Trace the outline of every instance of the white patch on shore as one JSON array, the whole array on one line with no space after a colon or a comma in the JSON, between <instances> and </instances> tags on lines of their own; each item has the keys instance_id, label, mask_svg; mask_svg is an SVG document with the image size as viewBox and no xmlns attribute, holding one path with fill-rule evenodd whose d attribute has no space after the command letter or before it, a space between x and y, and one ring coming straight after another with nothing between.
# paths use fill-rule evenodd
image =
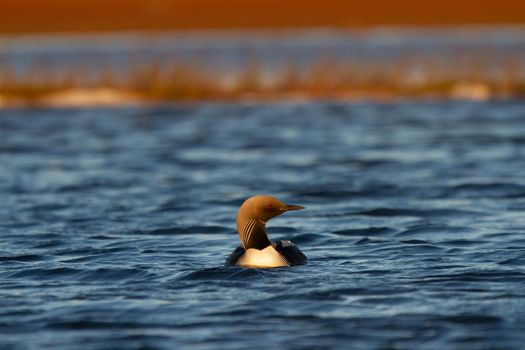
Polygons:
<instances>
[{"instance_id":1,"label":"white patch on shore","mask_svg":"<svg viewBox=\"0 0 525 350\"><path fill-rule=\"evenodd\" d=\"M464 82L455 83L451 90L451 97L455 99L461 99L482 101L486 100L490 98L492 94L490 88L487 84L482 83Z\"/></svg>"},{"instance_id":2,"label":"white patch on shore","mask_svg":"<svg viewBox=\"0 0 525 350\"><path fill-rule=\"evenodd\" d=\"M13 97L0 94L0 108L25 107L41 106L62 108L73 107L95 107L102 106L115 107L125 105L134 105L141 104L145 102L141 96L128 91L110 88L72 88L70 89L53 92L37 98L32 98L26 99L19 97Z\"/></svg>"},{"instance_id":3,"label":"white patch on shore","mask_svg":"<svg viewBox=\"0 0 525 350\"><path fill-rule=\"evenodd\" d=\"M82 88L74 89L61 91L49 94L40 99L39 103L46 106L59 107L79 107L102 106L118 106L128 104L136 104L141 102L142 100L139 96L130 92L109 88L96 88L92 89Z\"/></svg>"}]
</instances>

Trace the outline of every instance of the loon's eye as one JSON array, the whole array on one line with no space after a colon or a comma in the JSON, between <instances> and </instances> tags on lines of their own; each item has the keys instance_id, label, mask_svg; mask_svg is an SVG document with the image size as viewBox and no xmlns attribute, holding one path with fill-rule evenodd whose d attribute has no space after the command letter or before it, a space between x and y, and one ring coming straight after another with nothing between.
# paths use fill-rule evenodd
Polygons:
<instances>
[{"instance_id":1,"label":"loon's eye","mask_svg":"<svg viewBox=\"0 0 525 350\"><path fill-rule=\"evenodd\" d=\"M270 203L269 203L265 206L270 209L271 207L272 209L272 204Z\"/></svg>"}]
</instances>

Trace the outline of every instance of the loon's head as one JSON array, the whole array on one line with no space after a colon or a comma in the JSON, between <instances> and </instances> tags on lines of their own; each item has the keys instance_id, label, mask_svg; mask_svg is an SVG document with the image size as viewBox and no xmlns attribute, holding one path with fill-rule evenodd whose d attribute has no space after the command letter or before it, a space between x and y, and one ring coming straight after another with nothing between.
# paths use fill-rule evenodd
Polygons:
<instances>
[{"instance_id":1,"label":"loon's head","mask_svg":"<svg viewBox=\"0 0 525 350\"><path fill-rule=\"evenodd\" d=\"M265 230L265 225L268 220L281 214L288 211L306 209L298 205L290 205L286 204L274 197L267 195L256 195L246 200L239 209L237 216L237 229L242 244L245 249L254 248L259 249L263 249L271 244Z\"/></svg>"}]
</instances>

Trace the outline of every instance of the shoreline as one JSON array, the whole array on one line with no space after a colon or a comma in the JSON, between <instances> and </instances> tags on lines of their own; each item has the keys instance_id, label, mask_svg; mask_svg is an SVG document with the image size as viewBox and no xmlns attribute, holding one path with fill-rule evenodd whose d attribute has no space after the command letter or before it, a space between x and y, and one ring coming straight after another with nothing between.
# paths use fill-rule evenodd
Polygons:
<instances>
[{"instance_id":1,"label":"shoreline","mask_svg":"<svg viewBox=\"0 0 525 350\"><path fill-rule=\"evenodd\" d=\"M331 29L240 32L236 31L213 32L211 38L204 32L139 33L127 33L44 36L0 37L0 108L63 107L141 105L155 103L197 101L224 101L343 100L457 99L482 101L492 99L525 98L525 26L506 26L492 32L485 27L451 28L416 30L412 27L399 27L392 31L390 27L344 31Z\"/></svg>"},{"instance_id":2,"label":"shoreline","mask_svg":"<svg viewBox=\"0 0 525 350\"><path fill-rule=\"evenodd\" d=\"M416 30L421 33L436 32L454 32L458 30L465 32L489 32L494 30L503 31L525 31L525 22L487 23L479 23L427 24L423 25L417 24L381 24L354 26L340 26L328 25L285 27L238 27L213 28L199 27L186 29L182 28L155 29L141 28L119 29L97 29L77 31L60 30L54 31L0 31L0 39L19 39L35 37L56 38L83 38L109 36L155 37L156 38L164 36L168 37L185 36L219 37L224 36L230 37L234 35L263 35L267 36L287 34L316 33L370 34L385 32L400 33L407 32L412 33Z\"/></svg>"},{"instance_id":3,"label":"shoreline","mask_svg":"<svg viewBox=\"0 0 525 350\"><path fill-rule=\"evenodd\" d=\"M103 87L89 88L73 88L63 89L33 97L0 94L0 110L15 109L54 108L60 109L75 108L91 108L104 107L115 108L129 106L143 106L159 104L182 103L205 103L209 102L226 103L230 102L265 103L330 101L353 102L394 102L408 100L431 101L455 101L459 100L477 102L517 99L525 99L525 94L492 94L481 85L473 86L451 91L447 94L429 91L419 94L402 94L385 91L361 91L355 90L324 92L315 93L304 91L272 92L247 92L232 94L170 98L155 98L129 90Z\"/></svg>"}]
</instances>

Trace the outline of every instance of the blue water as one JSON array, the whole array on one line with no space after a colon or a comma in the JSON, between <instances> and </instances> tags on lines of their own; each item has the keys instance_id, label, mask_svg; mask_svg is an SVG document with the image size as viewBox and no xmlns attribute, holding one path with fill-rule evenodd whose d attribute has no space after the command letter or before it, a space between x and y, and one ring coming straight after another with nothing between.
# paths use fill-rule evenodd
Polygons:
<instances>
[{"instance_id":1,"label":"blue water","mask_svg":"<svg viewBox=\"0 0 525 350\"><path fill-rule=\"evenodd\" d=\"M0 349L255 349L521 349L525 343L525 108L523 101L457 102L221 104L196 104L108 109L34 110L2 110L0 118ZM245 198L256 193L268 193L290 203L305 205L308 210L288 213L268 223L271 239L291 239L310 258L308 265L267 270L224 267L224 260L238 243L235 227L236 210Z\"/></svg>"},{"instance_id":2,"label":"blue water","mask_svg":"<svg viewBox=\"0 0 525 350\"><path fill-rule=\"evenodd\" d=\"M525 74L525 26L465 26L434 28L404 27L381 27L362 30L342 30L328 29L264 31L208 31L153 33L143 32L125 33L29 35L0 36L0 62L7 73L0 78L9 80L17 77L23 81L29 76L63 76L77 83L81 82L100 81L100 76L107 78L108 73L114 79L118 76L125 81L143 65L151 65L157 70L172 72L172 66L185 64L194 69L200 68L212 75L228 79L244 67L256 68L271 76L283 70L289 73L290 69L318 70L317 65L326 66L336 64L362 65L363 74L379 74L401 78L416 84L430 71L449 79L458 80L507 81L512 78L522 78Z\"/></svg>"}]
</instances>

